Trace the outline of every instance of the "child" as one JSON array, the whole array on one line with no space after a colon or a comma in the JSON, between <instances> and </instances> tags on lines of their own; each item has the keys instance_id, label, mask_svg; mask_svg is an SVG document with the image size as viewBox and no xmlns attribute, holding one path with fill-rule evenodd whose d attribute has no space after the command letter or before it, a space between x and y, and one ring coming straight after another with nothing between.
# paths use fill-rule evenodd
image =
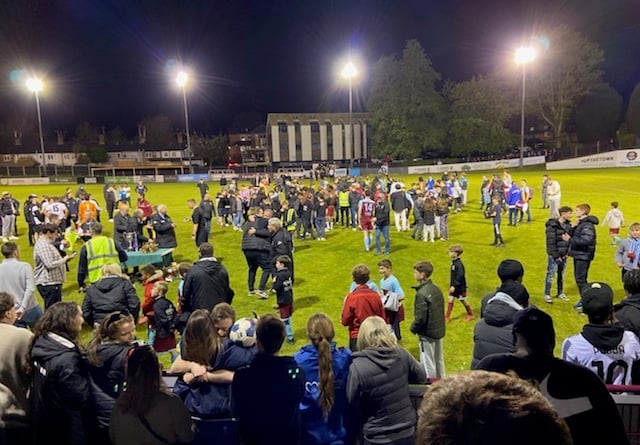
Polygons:
<instances>
[{"instance_id":1,"label":"child","mask_svg":"<svg viewBox=\"0 0 640 445\"><path fill-rule=\"evenodd\" d=\"M502 209L501 200L499 196L493 196L492 201L492 209L489 215L492 219L493 226L494 232L494 242L491 244L494 246L501 247L505 246L500 230L501 218L501 213Z\"/></svg>"},{"instance_id":2,"label":"child","mask_svg":"<svg viewBox=\"0 0 640 445\"><path fill-rule=\"evenodd\" d=\"M634 222L629 228L629 237L621 242L615 254L615 260L619 268L621 268L622 279L628 271L638 269L638 267L640 256L640 223Z\"/></svg>"},{"instance_id":3,"label":"child","mask_svg":"<svg viewBox=\"0 0 640 445\"><path fill-rule=\"evenodd\" d=\"M178 355L176 349L175 325L178 317L176 309L173 303L165 297L169 287L165 281L158 281L153 284L151 293L154 299L153 308L155 329L156 333L154 343L154 348L158 354L164 353L168 352L171 356L171 361L174 362Z\"/></svg>"},{"instance_id":4,"label":"child","mask_svg":"<svg viewBox=\"0 0 640 445\"><path fill-rule=\"evenodd\" d=\"M445 372L443 352L443 339L445 335L444 302L442 291L432 282L433 264L427 261L420 261L413 266L414 276L417 281L414 311L414 321L411 326L410 331L419 336L420 360L424 367L428 378L440 378L444 376Z\"/></svg>"},{"instance_id":5,"label":"child","mask_svg":"<svg viewBox=\"0 0 640 445\"><path fill-rule=\"evenodd\" d=\"M612 238L611 246L615 246L619 244L621 240L619 236L620 227L624 225L624 220L622 211L617 208L619 204L616 200L610 203L611 209L607 213L602 223L609 226L609 234Z\"/></svg>"},{"instance_id":6,"label":"child","mask_svg":"<svg viewBox=\"0 0 640 445\"><path fill-rule=\"evenodd\" d=\"M411 234L411 237L419 241L424 239L424 222L423 218L424 196L423 192L418 192L416 201L415 199L413 210L415 222L415 226Z\"/></svg>"},{"instance_id":7,"label":"child","mask_svg":"<svg viewBox=\"0 0 640 445\"><path fill-rule=\"evenodd\" d=\"M433 243L435 240L435 205L433 200L431 196L427 196L424 201L422 215L424 227L424 242L428 242L429 240Z\"/></svg>"},{"instance_id":8,"label":"child","mask_svg":"<svg viewBox=\"0 0 640 445\"><path fill-rule=\"evenodd\" d=\"M463 319L464 322L468 322L474 319L474 315L470 306L466 301L466 289L467 291L464 265L459 257L463 252L462 246L455 244L449 247L449 255L452 260L452 263L450 271L450 284L448 300L448 305L445 317L445 322L449 323L454 304L454 299L456 298L462 303L468 313Z\"/></svg>"},{"instance_id":9,"label":"child","mask_svg":"<svg viewBox=\"0 0 640 445\"><path fill-rule=\"evenodd\" d=\"M293 296L291 272L288 268L291 263L291 258L286 255L280 255L275 260L276 271L274 275L272 288L276 291L277 303L281 318L284 324L287 337L287 342L291 344L295 341L293 336L291 324L291 317L294 310L293 305Z\"/></svg>"},{"instance_id":10,"label":"child","mask_svg":"<svg viewBox=\"0 0 640 445\"><path fill-rule=\"evenodd\" d=\"M380 291L385 309L385 320L392 328L395 335L398 340L402 340L400 329L400 322L404 320L404 309L402 302L405 298L404 292L397 278L392 273L392 262L386 258L378 262L378 269L382 277L380 281ZM398 301L398 305L395 311L388 306L385 302L390 293L395 293L395 297Z\"/></svg>"},{"instance_id":11,"label":"child","mask_svg":"<svg viewBox=\"0 0 640 445\"><path fill-rule=\"evenodd\" d=\"M154 284L159 281L164 281L162 270L156 271L152 265L148 265L143 267L141 273L141 278L144 288L144 299L141 308L144 316L139 319L138 324L142 324L147 323L148 331L147 344L153 346L155 334L154 325L154 314L153 310L154 298L152 295L152 289Z\"/></svg>"}]
</instances>

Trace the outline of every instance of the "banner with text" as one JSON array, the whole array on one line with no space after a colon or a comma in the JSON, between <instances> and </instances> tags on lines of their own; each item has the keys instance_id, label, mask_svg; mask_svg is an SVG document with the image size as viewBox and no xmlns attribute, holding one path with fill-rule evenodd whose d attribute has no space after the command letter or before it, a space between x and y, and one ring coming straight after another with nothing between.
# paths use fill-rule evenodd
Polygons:
<instances>
[{"instance_id":1,"label":"banner with text","mask_svg":"<svg viewBox=\"0 0 640 445\"><path fill-rule=\"evenodd\" d=\"M576 169L610 168L621 167L636 167L640 166L640 149L630 149L626 150L620 150L565 160L546 163L546 169L551 170Z\"/></svg>"},{"instance_id":2,"label":"banner with text","mask_svg":"<svg viewBox=\"0 0 640 445\"><path fill-rule=\"evenodd\" d=\"M508 168L514 168L519 166L520 162L519 158L505 159L486 161L448 164L413 166L408 167L408 174L420 174L441 173L445 171L465 171L492 170ZM545 163L545 156L534 156L532 157L524 157L523 162L524 166L541 165Z\"/></svg>"}]
</instances>

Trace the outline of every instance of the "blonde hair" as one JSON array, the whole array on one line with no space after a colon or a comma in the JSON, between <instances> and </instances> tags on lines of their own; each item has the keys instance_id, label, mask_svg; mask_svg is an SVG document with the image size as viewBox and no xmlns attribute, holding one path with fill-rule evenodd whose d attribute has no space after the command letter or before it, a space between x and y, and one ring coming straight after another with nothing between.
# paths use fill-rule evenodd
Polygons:
<instances>
[{"instance_id":1,"label":"blonde hair","mask_svg":"<svg viewBox=\"0 0 640 445\"><path fill-rule=\"evenodd\" d=\"M157 281L153 283L153 288L157 289L162 296L166 295L168 291L168 284L164 281Z\"/></svg>"},{"instance_id":2,"label":"blonde hair","mask_svg":"<svg viewBox=\"0 0 640 445\"><path fill-rule=\"evenodd\" d=\"M129 277L123 273L121 268L118 263L106 263L101 267L102 278L111 276L115 276L129 280Z\"/></svg>"},{"instance_id":3,"label":"blonde hair","mask_svg":"<svg viewBox=\"0 0 640 445\"><path fill-rule=\"evenodd\" d=\"M378 316L369 316L361 323L357 340L357 346L358 350L363 350L369 348L395 348L397 345L395 337L391 333L390 329L385 320Z\"/></svg>"}]
</instances>

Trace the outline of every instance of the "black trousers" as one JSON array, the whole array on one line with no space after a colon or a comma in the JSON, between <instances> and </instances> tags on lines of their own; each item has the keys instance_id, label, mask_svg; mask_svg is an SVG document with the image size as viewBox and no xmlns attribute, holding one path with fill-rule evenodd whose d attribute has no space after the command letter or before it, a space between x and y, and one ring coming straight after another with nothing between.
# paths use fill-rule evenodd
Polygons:
<instances>
[{"instance_id":1,"label":"black trousers","mask_svg":"<svg viewBox=\"0 0 640 445\"><path fill-rule=\"evenodd\" d=\"M258 268L262 268L262 273L258 289L260 290L264 290L267 282L272 271L270 255L268 251L254 250L243 251L249 267L248 278L248 286L250 291L254 290L256 276Z\"/></svg>"},{"instance_id":2,"label":"black trousers","mask_svg":"<svg viewBox=\"0 0 640 445\"><path fill-rule=\"evenodd\" d=\"M44 301L45 310L55 303L61 301L62 297L62 284L53 284L51 285L37 285L37 288Z\"/></svg>"},{"instance_id":3,"label":"black trousers","mask_svg":"<svg viewBox=\"0 0 640 445\"><path fill-rule=\"evenodd\" d=\"M579 260L574 258L574 277L579 291L581 296L583 292L587 285L587 281L588 273L591 261L589 260Z\"/></svg>"}]
</instances>

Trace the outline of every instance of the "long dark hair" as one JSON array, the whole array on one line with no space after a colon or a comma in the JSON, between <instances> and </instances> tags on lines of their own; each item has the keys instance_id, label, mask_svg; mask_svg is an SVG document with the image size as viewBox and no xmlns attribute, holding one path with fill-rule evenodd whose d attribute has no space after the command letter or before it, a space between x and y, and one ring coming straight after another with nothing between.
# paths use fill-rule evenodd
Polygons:
<instances>
[{"instance_id":1,"label":"long dark hair","mask_svg":"<svg viewBox=\"0 0 640 445\"><path fill-rule=\"evenodd\" d=\"M106 341L115 339L119 332L120 326L126 323L134 323L133 317L129 314L120 312L114 312L106 315L98 327L94 330L93 337L87 346L87 358L90 363L95 366L103 366L97 355L97 350L99 345Z\"/></svg>"},{"instance_id":2,"label":"long dark hair","mask_svg":"<svg viewBox=\"0 0 640 445\"><path fill-rule=\"evenodd\" d=\"M219 349L219 340L213 319L208 311L199 308L192 313L187 322L183 336L183 355L185 360L195 362L205 366L209 365L214 361Z\"/></svg>"},{"instance_id":3,"label":"long dark hair","mask_svg":"<svg viewBox=\"0 0 640 445\"><path fill-rule=\"evenodd\" d=\"M125 389L118 398L114 408L125 414L129 413L137 417L144 417L150 409L153 396L159 392L165 392L166 389L162 381L160 366L157 355L153 348L147 345L134 348L131 351L127 361L125 385Z\"/></svg>"},{"instance_id":4,"label":"long dark hair","mask_svg":"<svg viewBox=\"0 0 640 445\"><path fill-rule=\"evenodd\" d=\"M308 319L307 326L307 330L308 336L312 343L318 350L318 362L320 382L320 393L319 404L322 409L324 417L328 416L335 402L334 382L334 378L331 349L331 342L335 335L334 325L329 317L323 313L315 313Z\"/></svg>"}]
</instances>

